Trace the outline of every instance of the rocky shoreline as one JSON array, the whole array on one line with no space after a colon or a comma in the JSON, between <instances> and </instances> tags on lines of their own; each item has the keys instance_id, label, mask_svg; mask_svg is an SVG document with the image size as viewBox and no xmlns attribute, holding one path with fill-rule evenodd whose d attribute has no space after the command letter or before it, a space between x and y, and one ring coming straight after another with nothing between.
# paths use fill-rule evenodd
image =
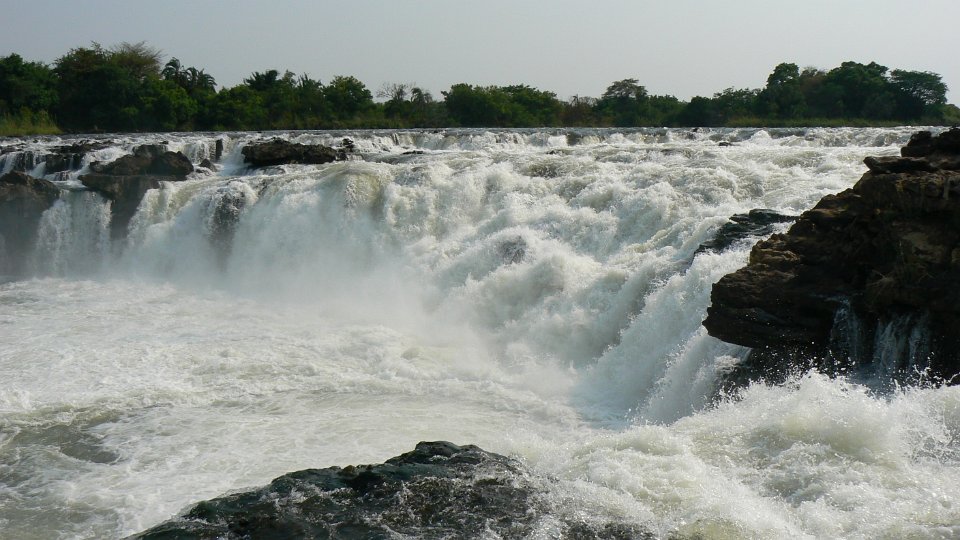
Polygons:
<instances>
[{"instance_id":1,"label":"rocky shoreline","mask_svg":"<svg viewBox=\"0 0 960 540\"><path fill-rule=\"evenodd\" d=\"M775 234L753 246L748 265L722 278L713 288L705 326L710 334L724 341L753 348L748 358L733 370L727 381L739 383L762 378L776 382L792 371L813 367L832 374L857 372L898 381L908 381L921 377L950 383L960 371L960 149L960 129L954 128L935 137L928 132L916 133L898 157L869 157L864 160L869 170L853 188L825 197L812 209L803 213L786 234Z\"/></svg>"}]
</instances>

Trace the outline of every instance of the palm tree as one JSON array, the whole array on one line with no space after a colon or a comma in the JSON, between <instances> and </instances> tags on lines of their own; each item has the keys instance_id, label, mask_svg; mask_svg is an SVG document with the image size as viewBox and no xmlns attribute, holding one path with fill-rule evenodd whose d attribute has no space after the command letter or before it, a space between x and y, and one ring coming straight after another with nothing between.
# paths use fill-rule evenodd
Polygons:
<instances>
[{"instance_id":1,"label":"palm tree","mask_svg":"<svg viewBox=\"0 0 960 540\"><path fill-rule=\"evenodd\" d=\"M184 72L180 61L175 57L168 61L161 72L161 76L166 80L174 82L180 86L184 86Z\"/></svg>"}]
</instances>

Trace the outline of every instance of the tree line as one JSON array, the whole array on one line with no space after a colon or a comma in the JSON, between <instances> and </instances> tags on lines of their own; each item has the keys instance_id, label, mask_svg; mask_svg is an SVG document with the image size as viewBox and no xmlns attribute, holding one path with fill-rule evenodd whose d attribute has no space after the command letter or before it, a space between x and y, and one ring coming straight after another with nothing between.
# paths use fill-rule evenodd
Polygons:
<instances>
[{"instance_id":1,"label":"tree line","mask_svg":"<svg viewBox=\"0 0 960 540\"><path fill-rule=\"evenodd\" d=\"M612 82L599 98L576 96L564 101L554 93L525 85L493 86L455 84L438 97L412 83L384 84L375 94L354 76L337 76L324 83L309 76L275 69L253 73L237 86L218 88L214 77L203 69L183 65L177 57L167 60L159 50L142 43L123 43L107 48L96 43L70 50L51 64L26 61L16 53L0 58L0 134L97 132L373 128L488 127L566 127L876 125L914 124L947 125L960 123L960 109L946 102L947 87L938 73L887 68L876 63L845 62L829 71L785 62L776 66L761 89L726 89L709 97L697 96L686 102L669 95L652 95L634 78Z\"/></svg>"}]
</instances>

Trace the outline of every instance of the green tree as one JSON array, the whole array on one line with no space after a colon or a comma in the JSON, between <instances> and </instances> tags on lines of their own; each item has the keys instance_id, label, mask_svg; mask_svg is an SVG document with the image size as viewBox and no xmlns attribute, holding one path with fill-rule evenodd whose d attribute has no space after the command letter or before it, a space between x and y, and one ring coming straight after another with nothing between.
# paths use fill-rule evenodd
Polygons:
<instances>
[{"instance_id":1,"label":"green tree","mask_svg":"<svg viewBox=\"0 0 960 540\"><path fill-rule=\"evenodd\" d=\"M791 63L781 63L775 67L773 72L768 76L766 87L759 93L757 103L761 114L778 118L798 118L806 115L806 101L801 88L801 75L798 65Z\"/></svg>"},{"instance_id":2,"label":"green tree","mask_svg":"<svg viewBox=\"0 0 960 540\"><path fill-rule=\"evenodd\" d=\"M864 118L883 119L885 113L892 112L892 103L893 97L887 79L885 78L888 68L873 62L865 65L855 62L848 61L829 71L824 80L824 85L835 88L828 90L834 94L839 94L842 111L834 111L833 116L842 116L850 118Z\"/></svg>"},{"instance_id":3,"label":"green tree","mask_svg":"<svg viewBox=\"0 0 960 540\"><path fill-rule=\"evenodd\" d=\"M598 108L602 115L609 119L614 126L623 127L639 126L643 125L648 112L648 94L646 88L638 84L638 80L632 78L613 82L605 91L598 102Z\"/></svg>"},{"instance_id":4,"label":"green tree","mask_svg":"<svg viewBox=\"0 0 960 540\"><path fill-rule=\"evenodd\" d=\"M337 119L343 121L351 121L374 108L373 95L362 82L351 76L335 76L324 89L324 95L331 108L332 115Z\"/></svg>"},{"instance_id":5,"label":"green tree","mask_svg":"<svg viewBox=\"0 0 960 540\"><path fill-rule=\"evenodd\" d=\"M927 112L936 109L940 106L946 104L947 85L943 83L940 75L930 72L898 70L893 70L890 75L890 83L895 91L897 106L897 117L904 120L919 119Z\"/></svg>"},{"instance_id":6,"label":"green tree","mask_svg":"<svg viewBox=\"0 0 960 540\"><path fill-rule=\"evenodd\" d=\"M0 59L0 115L17 112L24 108L34 112L47 111L54 109L58 101L57 86L57 80L53 71L45 64L34 62L25 62L18 54L13 54Z\"/></svg>"},{"instance_id":7,"label":"green tree","mask_svg":"<svg viewBox=\"0 0 960 540\"><path fill-rule=\"evenodd\" d=\"M214 103L215 111L212 120L214 129L248 130L253 129L263 129L267 124L267 113L261 95L246 85L239 85L231 88L222 90L218 93Z\"/></svg>"}]
</instances>

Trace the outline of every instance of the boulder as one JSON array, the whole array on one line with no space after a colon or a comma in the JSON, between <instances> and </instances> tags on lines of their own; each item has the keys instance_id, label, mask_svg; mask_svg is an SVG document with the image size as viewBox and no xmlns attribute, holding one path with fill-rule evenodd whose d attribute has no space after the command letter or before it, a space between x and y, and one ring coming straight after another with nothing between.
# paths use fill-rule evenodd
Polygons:
<instances>
[{"instance_id":1,"label":"boulder","mask_svg":"<svg viewBox=\"0 0 960 540\"><path fill-rule=\"evenodd\" d=\"M754 246L747 266L722 278L713 288L705 325L710 334L722 340L754 349L731 377L739 382L759 377L781 377L791 370L815 367L830 372L848 372L855 369L870 376L880 373L901 380L921 371L927 376L949 379L960 373L960 171L947 166L960 155L960 130L953 129L939 136L914 135L904 158L866 158L869 170L852 189L824 197L813 209L803 213L786 234L776 234Z\"/></svg>"},{"instance_id":2,"label":"boulder","mask_svg":"<svg viewBox=\"0 0 960 540\"><path fill-rule=\"evenodd\" d=\"M159 175L183 178L193 171L193 165L185 155L179 152L170 152L162 145L143 145L135 148L133 154L123 156L109 163L96 162L90 165L93 174L121 176L152 175Z\"/></svg>"},{"instance_id":3,"label":"boulder","mask_svg":"<svg viewBox=\"0 0 960 540\"><path fill-rule=\"evenodd\" d=\"M150 189L158 189L163 181L182 181L194 168L189 159L181 153L167 151L165 145L143 145L135 148L133 154L123 156L109 163L94 162L90 167L91 173L80 176L80 180L84 186L98 192L106 198L112 201L111 214L111 234L114 239L123 235L143 196Z\"/></svg>"},{"instance_id":4,"label":"boulder","mask_svg":"<svg viewBox=\"0 0 960 540\"><path fill-rule=\"evenodd\" d=\"M10 172L0 177L0 274L19 275L24 271L27 257L35 242L38 227L43 213L53 205L60 195L60 189L51 182L29 176L20 172Z\"/></svg>"},{"instance_id":5,"label":"boulder","mask_svg":"<svg viewBox=\"0 0 960 540\"><path fill-rule=\"evenodd\" d=\"M182 516L156 526L133 537L144 540L167 538L342 538L346 539L393 538L529 538L536 532L539 521L551 515L551 538L648 539L653 535L635 525L601 520L596 523L583 519L582 511L570 516L557 515L537 480L516 461L471 445L459 446L446 442L420 442L414 450L380 464L303 470L276 478L268 486L199 503Z\"/></svg>"},{"instance_id":6,"label":"boulder","mask_svg":"<svg viewBox=\"0 0 960 540\"><path fill-rule=\"evenodd\" d=\"M323 145L306 145L277 138L269 141L249 144L241 150L245 162L256 168L286 164L322 164L346 159L346 152L343 148L339 150Z\"/></svg>"}]
</instances>

